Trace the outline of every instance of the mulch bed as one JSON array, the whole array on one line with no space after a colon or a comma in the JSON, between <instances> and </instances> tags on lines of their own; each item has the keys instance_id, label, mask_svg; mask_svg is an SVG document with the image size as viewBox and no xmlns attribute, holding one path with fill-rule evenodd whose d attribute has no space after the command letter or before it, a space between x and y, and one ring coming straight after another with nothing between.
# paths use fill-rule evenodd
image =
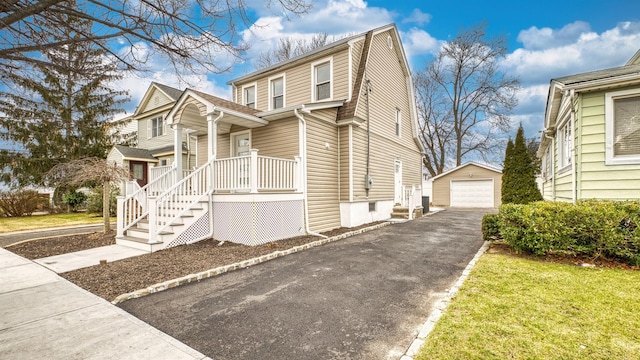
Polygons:
<instances>
[{"instance_id":1,"label":"mulch bed","mask_svg":"<svg viewBox=\"0 0 640 360\"><path fill-rule=\"evenodd\" d=\"M505 243L501 241L493 241L486 253L494 253L505 254L511 256L539 261L569 265L603 268L634 270L639 271L640 267L627 264L621 261L615 259L601 258L603 257L594 258L572 254L549 254L542 256L524 253L517 253L515 250Z\"/></svg>"},{"instance_id":2,"label":"mulch bed","mask_svg":"<svg viewBox=\"0 0 640 360\"><path fill-rule=\"evenodd\" d=\"M122 294L145 288L154 284L260 256L319 240L317 236L301 236L257 246L248 246L227 242L221 243L212 239L201 241L195 244L179 246L148 254L59 274L79 286L109 301ZM20 255L32 259L54 255L54 249L65 249L67 253L115 243L114 234L110 233L110 243L104 243L107 239L96 234L65 237L40 240L6 248ZM376 222L353 228L341 228L321 234L331 237L380 223ZM76 237L80 237L84 240L79 242Z\"/></svg>"},{"instance_id":3,"label":"mulch bed","mask_svg":"<svg viewBox=\"0 0 640 360\"><path fill-rule=\"evenodd\" d=\"M6 249L31 260L94 248L104 246L115 244L115 231L111 231L106 234L99 232L87 234L57 237L26 242L15 245L11 245Z\"/></svg>"}]
</instances>

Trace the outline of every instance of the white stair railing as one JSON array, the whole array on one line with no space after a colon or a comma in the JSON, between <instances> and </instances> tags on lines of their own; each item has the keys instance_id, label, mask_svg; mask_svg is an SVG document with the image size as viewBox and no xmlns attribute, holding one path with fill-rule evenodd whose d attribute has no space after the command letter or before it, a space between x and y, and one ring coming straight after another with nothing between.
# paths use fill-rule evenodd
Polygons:
<instances>
[{"instance_id":1,"label":"white stair railing","mask_svg":"<svg viewBox=\"0 0 640 360\"><path fill-rule=\"evenodd\" d=\"M406 186L402 185L402 201L401 206L408 208L409 216L409 220L413 219L414 213L415 208L421 203L421 199L422 195L421 186L412 185L410 186Z\"/></svg>"},{"instance_id":2,"label":"white stair railing","mask_svg":"<svg viewBox=\"0 0 640 360\"><path fill-rule=\"evenodd\" d=\"M125 231L147 216L149 210L147 200L149 195L159 193L161 189L169 187L175 181L175 167L163 173L157 178L140 188L136 181L128 183L127 188L127 192L131 187L133 191L124 197L119 197L117 205L117 236L123 236Z\"/></svg>"},{"instance_id":3,"label":"white stair railing","mask_svg":"<svg viewBox=\"0 0 640 360\"><path fill-rule=\"evenodd\" d=\"M207 197L211 194L211 190L208 185L211 174L211 168L214 160L210 160L206 164L194 171L177 183L172 186L156 197L152 196L148 197L149 207L149 225L150 243L160 242L156 240L161 233L189 210L196 204Z\"/></svg>"}]
</instances>

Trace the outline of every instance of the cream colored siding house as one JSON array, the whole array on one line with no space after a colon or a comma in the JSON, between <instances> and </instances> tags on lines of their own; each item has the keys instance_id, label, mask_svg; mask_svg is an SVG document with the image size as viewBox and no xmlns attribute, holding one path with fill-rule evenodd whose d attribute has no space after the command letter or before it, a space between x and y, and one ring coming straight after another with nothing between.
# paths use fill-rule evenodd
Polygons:
<instances>
[{"instance_id":1,"label":"cream colored siding house","mask_svg":"<svg viewBox=\"0 0 640 360\"><path fill-rule=\"evenodd\" d=\"M208 237L252 245L308 233L315 233L342 227L351 227L374 221L388 219L395 208L405 207L408 214L420 213L422 148L417 138L417 120L411 76L397 28L392 24L341 40L306 54L230 81L232 101L189 89L179 96L166 115L166 126L171 129L174 140L187 134L196 139L196 170L187 174L172 169L151 182L149 186L120 200L119 239L121 243L151 250L197 241ZM173 167L182 168L181 161L175 160ZM175 149L179 152L179 144L174 142Z\"/></svg>"},{"instance_id":2,"label":"cream colored siding house","mask_svg":"<svg viewBox=\"0 0 640 360\"><path fill-rule=\"evenodd\" d=\"M610 199L617 200L640 199L640 50L628 63L620 67L563 77L551 80L545 116L545 124L538 155L542 160L542 191L544 199L573 202L584 199Z\"/></svg>"}]
</instances>

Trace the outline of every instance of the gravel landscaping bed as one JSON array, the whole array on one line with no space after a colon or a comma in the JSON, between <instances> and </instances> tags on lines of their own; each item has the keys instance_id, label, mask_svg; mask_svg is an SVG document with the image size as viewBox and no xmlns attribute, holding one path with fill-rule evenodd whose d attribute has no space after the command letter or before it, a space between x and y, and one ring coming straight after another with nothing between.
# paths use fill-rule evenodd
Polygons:
<instances>
[{"instance_id":1,"label":"gravel landscaping bed","mask_svg":"<svg viewBox=\"0 0 640 360\"><path fill-rule=\"evenodd\" d=\"M157 283L264 255L312 242L321 239L316 236L301 236L257 246L248 246L227 242L222 243L212 239L201 241L195 244L179 246L148 254L59 274L79 286L109 301L113 301L117 296L147 287ZM9 247L6 249L28 258L33 259L81 250L115 243L115 235L112 231L107 237L99 233L39 240ZM381 223L377 222L354 228L341 228L321 234L331 237Z\"/></svg>"}]
</instances>

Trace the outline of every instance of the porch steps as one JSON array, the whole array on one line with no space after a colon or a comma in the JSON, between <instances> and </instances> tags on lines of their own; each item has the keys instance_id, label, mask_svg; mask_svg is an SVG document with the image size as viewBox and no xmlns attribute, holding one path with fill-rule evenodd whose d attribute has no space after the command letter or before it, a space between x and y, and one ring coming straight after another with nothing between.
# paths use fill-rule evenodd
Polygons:
<instances>
[{"instance_id":1,"label":"porch steps","mask_svg":"<svg viewBox=\"0 0 640 360\"><path fill-rule=\"evenodd\" d=\"M391 214L391 218L394 219L409 219L409 209L408 207L398 206L394 206ZM418 206L414 209L413 218L417 218L422 216L424 214L422 213L423 209L422 206Z\"/></svg>"},{"instance_id":2,"label":"porch steps","mask_svg":"<svg viewBox=\"0 0 640 360\"><path fill-rule=\"evenodd\" d=\"M207 211L207 201L202 201L199 203L195 204L187 211L179 217L174 219L172 215L160 218L161 224L173 220L170 225L161 232L156 238L154 242L150 242L149 225L149 221L148 216L142 219L126 231L124 235L120 237L116 237L116 243L120 245L126 246L150 252L154 252L163 249L186 230L199 218ZM169 210L182 211L182 207L177 207Z\"/></svg>"}]
</instances>

